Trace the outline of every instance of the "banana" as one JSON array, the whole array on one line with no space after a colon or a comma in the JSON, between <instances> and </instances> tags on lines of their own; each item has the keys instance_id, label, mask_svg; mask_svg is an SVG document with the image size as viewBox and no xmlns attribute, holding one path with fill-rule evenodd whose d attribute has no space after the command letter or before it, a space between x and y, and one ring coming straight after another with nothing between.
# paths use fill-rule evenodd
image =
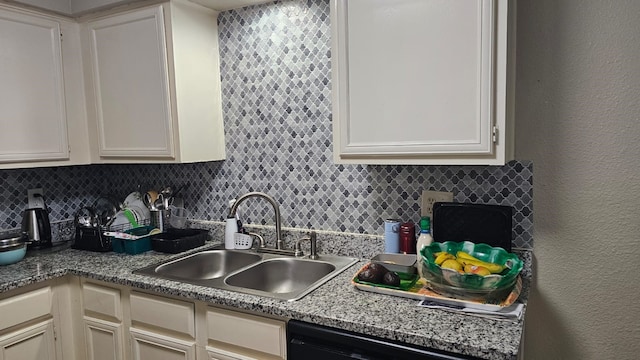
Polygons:
<instances>
[{"instance_id":1,"label":"banana","mask_svg":"<svg viewBox=\"0 0 640 360\"><path fill-rule=\"evenodd\" d=\"M443 262L441 266L441 268L450 269L452 269L457 271L461 273L463 272L463 265L454 258L455 259L448 259Z\"/></svg>"},{"instance_id":2,"label":"banana","mask_svg":"<svg viewBox=\"0 0 640 360\"><path fill-rule=\"evenodd\" d=\"M459 250L456 254L456 257L464 259L474 260L479 261L483 261L479 259L466 252L460 251Z\"/></svg>"},{"instance_id":3,"label":"banana","mask_svg":"<svg viewBox=\"0 0 640 360\"><path fill-rule=\"evenodd\" d=\"M445 252L440 252L438 256L435 258L434 262L436 265L440 265L446 260L451 259L455 259L455 256L449 253Z\"/></svg>"},{"instance_id":4,"label":"banana","mask_svg":"<svg viewBox=\"0 0 640 360\"><path fill-rule=\"evenodd\" d=\"M456 254L458 260L465 265L470 264L470 265L481 266L486 268L492 273L501 273L505 268L505 266L494 263L486 262L476 258L469 254L461 251Z\"/></svg>"}]
</instances>

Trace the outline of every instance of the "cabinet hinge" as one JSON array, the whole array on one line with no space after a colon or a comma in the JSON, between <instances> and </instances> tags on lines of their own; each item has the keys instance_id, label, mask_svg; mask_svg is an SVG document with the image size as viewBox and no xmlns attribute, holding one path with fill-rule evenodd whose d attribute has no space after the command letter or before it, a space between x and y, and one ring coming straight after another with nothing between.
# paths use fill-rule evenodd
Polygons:
<instances>
[{"instance_id":1,"label":"cabinet hinge","mask_svg":"<svg viewBox=\"0 0 640 360\"><path fill-rule=\"evenodd\" d=\"M54 341L57 341L57 328L55 324L53 326L53 333Z\"/></svg>"},{"instance_id":2,"label":"cabinet hinge","mask_svg":"<svg viewBox=\"0 0 640 360\"><path fill-rule=\"evenodd\" d=\"M64 33L60 32L60 40L62 43L63 39L63 34Z\"/></svg>"},{"instance_id":3,"label":"cabinet hinge","mask_svg":"<svg viewBox=\"0 0 640 360\"><path fill-rule=\"evenodd\" d=\"M498 130L497 126L494 125L492 129L492 141L493 143L497 143L498 139Z\"/></svg>"}]
</instances>

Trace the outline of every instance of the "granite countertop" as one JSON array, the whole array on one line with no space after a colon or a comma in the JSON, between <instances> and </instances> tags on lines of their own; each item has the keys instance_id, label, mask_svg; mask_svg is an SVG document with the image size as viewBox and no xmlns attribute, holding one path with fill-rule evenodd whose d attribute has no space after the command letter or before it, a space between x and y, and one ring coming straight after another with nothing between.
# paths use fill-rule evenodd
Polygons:
<instances>
[{"instance_id":1,"label":"granite countertop","mask_svg":"<svg viewBox=\"0 0 640 360\"><path fill-rule=\"evenodd\" d=\"M350 280L358 269L367 262L362 260L300 300L291 302L209 288L135 274L131 271L177 256L152 251L137 255L86 252L63 247L53 251L29 254L19 263L0 267L0 293L34 283L71 274L77 276L153 291L161 294L178 296L265 314L323 325L446 351L490 359L516 359L523 331L524 316L519 320L495 320L416 306L417 300L403 298L361 291L351 285ZM526 304L529 282L527 275L524 279L523 293L518 301ZM203 248L211 247L218 244L208 243Z\"/></svg>"}]
</instances>

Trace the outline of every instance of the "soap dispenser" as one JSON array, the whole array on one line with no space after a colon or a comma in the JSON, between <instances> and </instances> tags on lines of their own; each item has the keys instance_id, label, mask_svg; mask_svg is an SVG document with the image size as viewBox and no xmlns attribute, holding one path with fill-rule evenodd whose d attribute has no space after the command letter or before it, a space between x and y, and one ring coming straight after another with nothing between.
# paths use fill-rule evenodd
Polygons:
<instances>
[{"instance_id":1,"label":"soap dispenser","mask_svg":"<svg viewBox=\"0 0 640 360\"><path fill-rule=\"evenodd\" d=\"M238 226L238 221L237 216L231 216L227 217L225 225L225 249L235 249L235 233L237 233L239 229ZM229 200L229 207L231 208L236 201L236 199Z\"/></svg>"}]
</instances>

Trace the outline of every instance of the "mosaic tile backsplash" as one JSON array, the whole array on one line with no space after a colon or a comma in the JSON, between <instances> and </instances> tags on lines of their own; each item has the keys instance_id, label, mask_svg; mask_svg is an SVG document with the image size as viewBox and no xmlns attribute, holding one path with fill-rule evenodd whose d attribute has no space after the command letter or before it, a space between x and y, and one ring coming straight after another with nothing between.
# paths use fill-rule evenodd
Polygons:
<instances>
[{"instance_id":1,"label":"mosaic tile backsplash","mask_svg":"<svg viewBox=\"0 0 640 360\"><path fill-rule=\"evenodd\" d=\"M169 185L181 188L190 219L223 221L227 214L229 200L249 191L263 191L273 196L279 203L284 227L340 231L350 233L381 234L385 217L419 221L421 190L453 191L455 201L464 202L509 205L514 208L514 248L533 248L533 164L528 161L513 161L504 166L406 166L338 165L332 163L330 37L329 0L297 1L279 2L223 12L219 16L222 94L227 156L226 161L188 164L154 165L94 165L31 169L0 170L0 230L19 228L23 210L27 207L26 192L28 188L43 187L52 222L70 220L79 208L90 204L99 196L107 195L121 200L132 191ZM273 225L273 211L264 200L248 200L238 209L244 223Z\"/></svg>"}]
</instances>

